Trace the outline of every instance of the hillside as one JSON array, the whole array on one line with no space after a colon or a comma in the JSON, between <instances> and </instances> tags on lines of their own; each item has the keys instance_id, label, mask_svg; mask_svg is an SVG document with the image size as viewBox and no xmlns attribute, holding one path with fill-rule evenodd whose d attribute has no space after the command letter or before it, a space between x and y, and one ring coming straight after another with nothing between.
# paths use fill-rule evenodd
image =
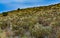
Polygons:
<instances>
[{"instance_id":1,"label":"hillside","mask_svg":"<svg viewBox=\"0 0 60 38\"><path fill-rule=\"evenodd\" d=\"M60 38L60 3L58 4L46 6L36 7L21 9L14 10L12 11L4 12L1 14L0 15L0 37L3 38ZM3 35L3 36L2 37L2 35Z\"/></svg>"}]
</instances>

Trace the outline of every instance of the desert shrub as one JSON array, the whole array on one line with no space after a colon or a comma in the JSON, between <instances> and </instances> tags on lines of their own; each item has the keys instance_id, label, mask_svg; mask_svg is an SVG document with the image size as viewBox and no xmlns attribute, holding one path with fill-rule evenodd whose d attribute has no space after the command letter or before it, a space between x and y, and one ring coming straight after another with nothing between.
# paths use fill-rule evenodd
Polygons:
<instances>
[{"instance_id":1,"label":"desert shrub","mask_svg":"<svg viewBox=\"0 0 60 38\"><path fill-rule=\"evenodd\" d=\"M15 30L19 30L19 27L17 26L12 26L12 30L14 31Z\"/></svg>"},{"instance_id":2,"label":"desert shrub","mask_svg":"<svg viewBox=\"0 0 60 38\"><path fill-rule=\"evenodd\" d=\"M23 36L25 31L23 28L19 28L19 29L14 31L15 35L16 36L20 36L18 35Z\"/></svg>"},{"instance_id":3,"label":"desert shrub","mask_svg":"<svg viewBox=\"0 0 60 38\"><path fill-rule=\"evenodd\" d=\"M8 12L3 12L3 14L2 12L3 16L7 16L8 14Z\"/></svg>"},{"instance_id":4,"label":"desert shrub","mask_svg":"<svg viewBox=\"0 0 60 38\"><path fill-rule=\"evenodd\" d=\"M60 30L57 30L57 38L60 38ZM60 29L60 28L59 27L59 29Z\"/></svg>"},{"instance_id":5,"label":"desert shrub","mask_svg":"<svg viewBox=\"0 0 60 38\"><path fill-rule=\"evenodd\" d=\"M44 26L49 26L50 22L49 24L49 21L47 21L43 18L40 18L38 22L38 23L43 25Z\"/></svg>"},{"instance_id":6,"label":"desert shrub","mask_svg":"<svg viewBox=\"0 0 60 38\"><path fill-rule=\"evenodd\" d=\"M2 21L2 23L0 27L2 28L0 29L4 29L3 30L10 27L9 22L7 21Z\"/></svg>"},{"instance_id":7,"label":"desert shrub","mask_svg":"<svg viewBox=\"0 0 60 38\"><path fill-rule=\"evenodd\" d=\"M45 38L45 36L49 37L47 36L51 33L51 29L50 25L47 29L47 27L43 27L43 26L37 23L33 28L30 28L31 35L36 37L37 38Z\"/></svg>"},{"instance_id":8,"label":"desert shrub","mask_svg":"<svg viewBox=\"0 0 60 38\"><path fill-rule=\"evenodd\" d=\"M5 33L4 34L2 29L0 29L0 38L6 38Z\"/></svg>"},{"instance_id":9,"label":"desert shrub","mask_svg":"<svg viewBox=\"0 0 60 38\"><path fill-rule=\"evenodd\" d=\"M52 28L51 36L50 37L52 36L53 37L59 38L60 36L59 37L60 32L59 28L60 30L60 21L58 20L53 20L55 21L51 22L51 24L50 24Z\"/></svg>"},{"instance_id":10,"label":"desert shrub","mask_svg":"<svg viewBox=\"0 0 60 38\"><path fill-rule=\"evenodd\" d=\"M37 19L34 17L25 17L23 18L22 18L20 22L18 22L20 23L16 25L20 25L18 26L23 27L25 29L29 29L29 27L35 26L33 25L37 23Z\"/></svg>"},{"instance_id":11,"label":"desert shrub","mask_svg":"<svg viewBox=\"0 0 60 38\"><path fill-rule=\"evenodd\" d=\"M19 10L20 10L20 8L16 9Z\"/></svg>"}]
</instances>

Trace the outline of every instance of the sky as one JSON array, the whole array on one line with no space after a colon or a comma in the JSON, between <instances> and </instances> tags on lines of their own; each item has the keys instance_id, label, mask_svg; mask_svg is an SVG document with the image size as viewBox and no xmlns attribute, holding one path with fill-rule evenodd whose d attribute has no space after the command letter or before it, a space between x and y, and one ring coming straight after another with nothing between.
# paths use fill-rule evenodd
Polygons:
<instances>
[{"instance_id":1,"label":"sky","mask_svg":"<svg viewBox=\"0 0 60 38\"><path fill-rule=\"evenodd\" d=\"M48 5L60 3L60 0L0 0L0 13L7 11L16 10L18 8L27 8L32 7L43 6L47 6Z\"/></svg>"}]
</instances>

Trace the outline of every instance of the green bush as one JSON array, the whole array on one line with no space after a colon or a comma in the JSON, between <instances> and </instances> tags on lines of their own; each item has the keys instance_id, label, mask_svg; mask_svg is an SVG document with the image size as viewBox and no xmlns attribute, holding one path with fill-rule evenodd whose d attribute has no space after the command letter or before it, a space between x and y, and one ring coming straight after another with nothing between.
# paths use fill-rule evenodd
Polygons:
<instances>
[{"instance_id":1,"label":"green bush","mask_svg":"<svg viewBox=\"0 0 60 38\"><path fill-rule=\"evenodd\" d=\"M16 9L19 10L20 10L20 8Z\"/></svg>"},{"instance_id":2,"label":"green bush","mask_svg":"<svg viewBox=\"0 0 60 38\"><path fill-rule=\"evenodd\" d=\"M1 13L4 15L2 16L7 16L9 14L6 12Z\"/></svg>"}]
</instances>

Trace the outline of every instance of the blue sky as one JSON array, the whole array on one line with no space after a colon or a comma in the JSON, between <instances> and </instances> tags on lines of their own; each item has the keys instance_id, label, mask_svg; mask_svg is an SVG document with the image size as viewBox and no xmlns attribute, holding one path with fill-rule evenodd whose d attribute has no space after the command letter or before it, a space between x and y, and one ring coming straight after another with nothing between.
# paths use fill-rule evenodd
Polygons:
<instances>
[{"instance_id":1,"label":"blue sky","mask_svg":"<svg viewBox=\"0 0 60 38\"><path fill-rule=\"evenodd\" d=\"M44 6L54 4L60 3L60 0L0 0L0 12L9 11L14 10L18 8L24 8L33 7L40 6Z\"/></svg>"}]
</instances>

